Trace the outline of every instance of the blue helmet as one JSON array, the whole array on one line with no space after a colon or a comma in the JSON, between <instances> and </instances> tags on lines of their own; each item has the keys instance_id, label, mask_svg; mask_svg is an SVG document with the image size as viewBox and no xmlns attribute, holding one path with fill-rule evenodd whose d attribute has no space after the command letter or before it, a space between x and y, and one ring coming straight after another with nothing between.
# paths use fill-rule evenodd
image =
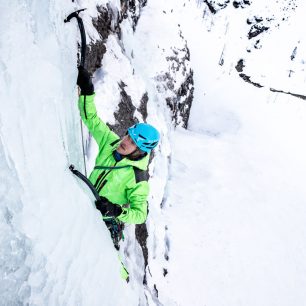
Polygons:
<instances>
[{"instance_id":1,"label":"blue helmet","mask_svg":"<svg viewBox=\"0 0 306 306\"><path fill-rule=\"evenodd\" d=\"M145 151L143 152L149 153L152 149L156 147L160 138L159 132L155 129L152 125L144 123L138 123L128 128L128 133L131 138L140 150Z\"/></svg>"}]
</instances>

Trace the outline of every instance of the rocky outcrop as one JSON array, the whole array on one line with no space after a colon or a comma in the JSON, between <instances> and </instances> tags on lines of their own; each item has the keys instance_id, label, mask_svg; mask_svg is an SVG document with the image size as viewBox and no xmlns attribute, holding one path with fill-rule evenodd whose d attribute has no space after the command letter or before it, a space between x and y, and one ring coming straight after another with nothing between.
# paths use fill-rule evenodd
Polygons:
<instances>
[{"instance_id":1,"label":"rocky outcrop","mask_svg":"<svg viewBox=\"0 0 306 306\"><path fill-rule=\"evenodd\" d=\"M164 95L166 103L171 112L172 120L175 126L179 125L185 128L187 128L191 108L193 99L194 85L193 76L193 72L190 66L190 51L180 31L180 35L184 43L182 48L172 47L172 54L166 57L166 59L169 63L169 70L155 77L158 92ZM182 81L178 84L177 80L183 78Z\"/></svg>"},{"instance_id":2,"label":"rocky outcrop","mask_svg":"<svg viewBox=\"0 0 306 306\"><path fill-rule=\"evenodd\" d=\"M239 73L239 75L244 81L253 85L259 88L264 87L258 83L252 81L250 76L249 76L242 72L245 66L244 61L243 59L240 59L236 65L235 68Z\"/></svg>"},{"instance_id":3,"label":"rocky outcrop","mask_svg":"<svg viewBox=\"0 0 306 306\"><path fill-rule=\"evenodd\" d=\"M239 76L246 82L251 84L256 87L261 88L265 86L251 80L251 77L243 73L242 73L245 66L244 61L243 59L240 59L235 67L235 69L239 72ZM287 91L279 90L272 88L268 89L273 92L276 92L290 95L297 98L304 100L306 100L306 96L301 94L298 94ZM295 54L291 56L291 60L293 60L295 56L296 49L295 48L293 54Z\"/></svg>"},{"instance_id":4,"label":"rocky outcrop","mask_svg":"<svg viewBox=\"0 0 306 306\"><path fill-rule=\"evenodd\" d=\"M218 1L212 0L204 0L203 2L205 3L212 14L216 14L218 11L223 9L227 7L230 2L230 0L222 0Z\"/></svg>"},{"instance_id":5,"label":"rocky outcrop","mask_svg":"<svg viewBox=\"0 0 306 306\"><path fill-rule=\"evenodd\" d=\"M246 22L249 27L248 31L245 33L247 41L252 42L246 46L246 51L250 53L262 48L262 44L261 41L265 34L274 30L276 30L280 27L282 23L288 21L291 15L297 8L296 0L290 0L288 1L278 2L278 12L274 11L269 11L267 10L264 12L265 16L259 15L255 15L254 16L254 11L250 11L253 15L247 18ZM260 84L259 82L254 81L254 77L252 77L251 72L245 73L244 70L247 70L247 63L242 53L241 58L236 64L235 68L238 73L240 78L246 82L258 88L266 87L270 86L266 84ZM211 14L215 14L222 10L226 9L231 2L230 0L206 0L203 1ZM251 0L234 0L232 3L236 9L245 9L253 4ZM293 96L305 100L305 95L293 93L289 91L279 89L269 88L270 91L275 92L292 95ZM297 53L297 45L288 56L293 62L295 60ZM219 62L221 66L224 64L223 53ZM289 70L289 79L294 71ZM207 11L206 8L204 13ZM262 83L265 81L261 80Z\"/></svg>"},{"instance_id":6,"label":"rocky outcrop","mask_svg":"<svg viewBox=\"0 0 306 306\"><path fill-rule=\"evenodd\" d=\"M121 7L122 12L122 16L125 18L130 17L132 21L132 27L135 32L136 28L138 21L140 17L140 13L142 8L147 4L147 0L135 0L123 1L121 0L121 4L122 8Z\"/></svg>"},{"instance_id":7,"label":"rocky outcrop","mask_svg":"<svg viewBox=\"0 0 306 306\"><path fill-rule=\"evenodd\" d=\"M183 37L181 31L179 34L184 42L183 49L172 47L172 54L168 55L166 59L169 63L169 71L157 76L156 79L158 82L158 91L167 92L165 99L167 105L171 111L173 122L175 126L180 125L185 128L187 128L190 111L193 99L193 71L189 68L190 54L187 44ZM92 73L96 70L101 67L103 57L106 51L105 44L109 35L114 34L120 38L121 33L120 24L124 18L130 18L132 24L132 28L135 30L139 19L141 10L146 4L147 0L131 1L121 0L121 12L115 11L114 8L107 5L106 7L101 6L97 7L99 14L97 18L93 19L93 24L100 36L100 40L90 43L87 48L87 69ZM111 127L121 136L128 126L136 122L136 118L131 118L128 114L131 109L133 104L124 89L124 79L119 86L121 90L121 101L119 105L119 111L115 114L116 124ZM139 110L143 117L144 122L147 116L146 106L148 101L148 95L144 92ZM177 77L180 73L184 78L181 84L177 84Z\"/></svg>"},{"instance_id":8,"label":"rocky outcrop","mask_svg":"<svg viewBox=\"0 0 306 306\"><path fill-rule=\"evenodd\" d=\"M249 18L247 20L247 24L251 25L250 29L248 33L248 39L251 39L266 31L270 28L270 25L269 25L272 19L271 18L267 18L263 19L262 17L258 17L254 16L255 17Z\"/></svg>"},{"instance_id":9,"label":"rocky outcrop","mask_svg":"<svg viewBox=\"0 0 306 306\"><path fill-rule=\"evenodd\" d=\"M219 11L226 8L232 2L229 0L217 0L219 1L213 0L204 0L203 3L205 3L212 14L216 14ZM239 8L244 8L247 6L251 5L251 0L234 0L232 3L233 7L238 9Z\"/></svg>"},{"instance_id":10,"label":"rocky outcrop","mask_svg":"<svg viewBox=\"0 0 306 306\"><path fill-rule=\"evenodd\" d=\"M251 84L256 87L261 88L264 86L262 85L261 85L258 83L252 81L250 76L247 75L243 73L240 73L239 76L246 82Z\"/></svg>"},{"instance_id":11,"label":"rocky outcrop","mask_svg":"<svg viewBox=\"0 0 306 306\"><path fill-rule=\"evenodd\" d=\"M148 232L146 224L137 224L135 228L135 233L136 239L141 247L144 259L144 273L143 284L145 284L147 283L146 278L146 274L145 272L148 265L148 250L147 246Z\"/></svg>"},{"instance_id":12,"label":"rocky outcrop","mask_svg":"<svg viewBox=\"0 0 306 306\"><path fill-rule=\"evenodd\" d=\"M87 69L92 73L94 72L102 66L102 61L103 57L106 52L106 48L105 44L109 35L112 33L115 34L120 35L120 20L118 12L113 10L114 9L107 5L106 7L101 6L97 7L97 11L99 12L98 17L93 19L92 22L100 37L100 39L89 43L87 47L87 55L86 59Z\"/></svg>"},{"instance_id":13,"label":"rocky outcrop","mask_svg":"<svg viewBox=\"0 0 306 306\"><path fill-rule=\"evenodd\" d=\"M98 6L97 9L98 13L98 17L92 20L94 26L100 36L100 40L94 42L90 42L87 47L87 69L92 73L101 67L102 60L106 50L105 44L109 35L114 34L121 38L121 30L120 25L123 20L127 18L130 18L133 30L135 31L140 15L141 10L146 4L148 0L121 0L121 10L119 11L107 4L104 6Z\"/></svg>"},{"instance_id":14,"label":"rocky outcrop","mask_svg":"<svg viewBox=\"0 0 306 306\"><path fill-rule=\"evenodd\" d=\"M249 0L236 0L234 1L233 2L233 6L236 8L245 8L247 6L251 5L251 1Z\"/></svg>"},{"instance_id":15,"label":"rocky outcrop","mask_svg":"<svg viewBox=\"0 0 306 306\"><path fill-rule=\"evenodd\" d=\"M118 84L121 90L120 92L121 100L118 106L118 111L114 113L114 115L116 123L113 125L108 124L110 128L117 134L121 137L125 135L128 128L139 121L137 119L134 115L136 108L133 104L132 101L131 97L127 94L125 90L125 86L124 82L120 82L122 83Z\"/></svg>"},{"instance_id":16,"label":"rocky outcrop","mask_svg":"<svg viewBox=\"0 0 306 306\"><path fill-rule=\"evenodd\" d=\"M167 97L166 100L167 105L171 111L172 115L172 119L175 126L181 125L183 128L187 128L193 99L193 93L194 89L193 84L194 84L193 79L193 72L194 71L190 70L185 80L181 85L179 89L174 91L174 95ZM169 90L172 86L171 82L174 81L173 80L170 76L168 84L170 85Z\"/></svg>"},{"instance_id":17,"label":"rocky outcrop","mask_svg":"<svg viewBox=\"0 0 306 306\"><path fill-rule=\"evenodd\" d=\"M164 100L170 111L173 123L175 126L179 125L187 129L189 117L193 99L194 84L193 77L193 72L190 66L190 53L185 39L179 30L178 34L181 38L182 43L181 46L172 48L166 59L168 63L168 70L156 77L158 91L163 94ZM121 24L124 19L128 19L133 30L135 31L141 14L141 10L146 4L148 0L121 0L121 7L120 11L113 7L107 5L97 7L98 17L93 19L93 24L101 39L89 43L87 47L87 68L92 74L101 67L104 54L107 52L106 45L107 40L110 35L116 35L120 41L121 35ZM133 101L127 90L124 78L118 84L118 89L120 92L120 100L116 112L114 113L115 123L108 126L121 137L125 135L128 127L138 122L139 114L140 113L144 122L146 121L148 115L147 110L147 106L149 98L148 93L144 92L140 101ZM147 246L148 232L146 224L135 225L135 237L141 248L144 257L145 273L148 265L148 250ZM142 283L146 284L146 272ZM154 295L158 296L157 288L155 287ZM168 272L164 268L164 277ZM138 112L138 118L134 113ZM139 105L136 109L135 105Z\"/></svg>"},{"instance_id":18,"label":"rocky outcrop","mask_svg":"<svg viewBox=\"0 0 306 306\"><path fill-rule=\"evenodd\" d=\"M306 96L301 94L297 94L289 92L284 92L286 91L279 90L272 88L270 88L270 91L275 92L286 94L290 95L297 98L304 100L306 100Z\"/></svg>"}]
</instances>

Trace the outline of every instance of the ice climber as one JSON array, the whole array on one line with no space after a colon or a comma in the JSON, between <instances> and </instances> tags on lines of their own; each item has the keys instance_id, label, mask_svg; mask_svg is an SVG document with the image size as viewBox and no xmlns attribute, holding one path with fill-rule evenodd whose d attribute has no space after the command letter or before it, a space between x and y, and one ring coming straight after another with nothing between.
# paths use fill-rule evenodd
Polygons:
<instances>
[{"instance_id":1,"label":"ice climber","mask_svg":"<svg viewBox=\"0 0 306 306\"><path fill-rule=\"evenodd\" d=\"M125 223L140 224L145 222L147 215L147 199L149 192L148 175L147 170L149 161L150 153L157 145L159 140L159 132L151 125L144 123L138 123L128 128L127 133L122 139L115 133L98 117L94 101L94 89L89 72L80 66L77 83L81 90L78 105L82 119L99 146L99 152L96 158L95 166L89 177L89 179L99 194L102 200L96 202L96 207L101 213L106 224L111 232L115 247L119 248L115 240L121 237L115 237L120 231L120 227Z\"/></svg>"}]
</instances>

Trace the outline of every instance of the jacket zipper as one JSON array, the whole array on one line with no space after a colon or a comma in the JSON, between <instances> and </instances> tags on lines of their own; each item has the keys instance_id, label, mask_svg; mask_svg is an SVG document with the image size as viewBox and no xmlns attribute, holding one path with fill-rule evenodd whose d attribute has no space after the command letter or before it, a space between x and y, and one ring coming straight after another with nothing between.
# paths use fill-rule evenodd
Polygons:
<instances>
[{"instance_id":1,"label":"jacket zipper","mask_svg":"<svg viewBox=\"0 0 306 306\"><path fill-rule=\"evenodd\" d=\"M99 180L99 183L98 181L97 186L94 186L97 188L98 192L103 188L101 187L103 183L103 182L107 175L111 172L112 168L113 167L109 167L111 168L108 172L104 171L101 173L103 174ZM117 161L114 166L115 167L117 163Z\"/></svg>"},{"instance_id":2,"label":"jacket zipper","mask_svg":"<svg viewBox=\"0 0 306 306\"><path fill-rule=\"evenodd\" d=\"M105 172L106 171L102 171L100 175L98 177L94 185L95 189L96 188L98 184Z\"/></svg>"},{"instance_id":3,"label":"jacket zipper","mask_svg":"<svg viewBox=\"0 0 306 306\"><path fill-rule=\"evenodd\" d=\"M107 182L107 180L105 179L97 190L98 194L106 184Z\"/></svg>"},{"instance_id":4,"label":"jacket zipper","mask_svg":"<svg viewBox=\"0 0 306 306\"><path fill-rule=\"evenodd\" d=\"M94 185L98 192L99 193L105 185L107 181L105 179L110 172L114 169L120 169L124 168L131 167L130 165L116 166L117 162L116 162L114 166L95 166L94 169L105 169L99 176L96 181ZM108 171L106 173L106 170L110 170Z\"/></svg>"},{"instance_id":5,"label":"jacket zipper","mask_svg":"<svg viewBox=\"0 0 306 306\"><path fill-rule=\"evenodd\" d=\"M86 94L84 97L84 112L85 118L87 121L87 116L86 107L85 103L86 105Z\"/></svg>"}]
</instances>

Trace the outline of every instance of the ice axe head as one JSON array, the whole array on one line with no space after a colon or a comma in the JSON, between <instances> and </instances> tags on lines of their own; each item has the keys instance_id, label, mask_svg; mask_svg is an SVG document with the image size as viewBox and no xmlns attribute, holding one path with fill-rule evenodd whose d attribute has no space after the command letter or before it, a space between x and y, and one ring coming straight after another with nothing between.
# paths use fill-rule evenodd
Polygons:
<instances>
[{"instance_id":1,"label":"ice axe head","mask_svg":"<svg viewBox=\"0 0 306 306\"><path fill-rule=\"evenodd\" d=\"M64 21L65 23L70 22L71 19L75 17L75 18L79 18L79 13L82 11L86 10L86 8L82 9L81 9L74 12L68 15L68 16Z\"/></svg>"}]
</instances>

